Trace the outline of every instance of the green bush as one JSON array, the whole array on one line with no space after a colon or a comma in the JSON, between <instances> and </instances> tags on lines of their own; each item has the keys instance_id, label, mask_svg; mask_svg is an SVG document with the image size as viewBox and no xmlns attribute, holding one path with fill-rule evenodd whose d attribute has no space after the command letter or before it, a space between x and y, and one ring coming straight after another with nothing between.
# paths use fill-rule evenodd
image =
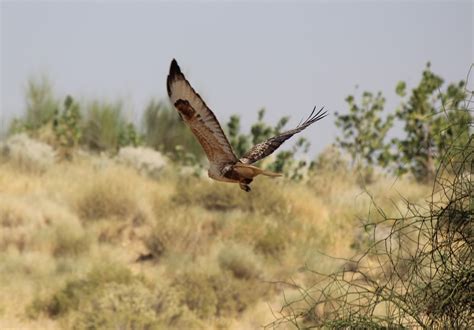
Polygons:
<instances>
[{"instance_id":1,"label":"green bush","mask_svg":"<svg viewBox=\"0 0 474 330\"><path fill-rule=\"evenodd\" d=\"M31 78L28 82L26 93L26 112L23 118L15 119L10 126L9 133L13 134L21 132L34 132L52 120L58 107L59 103L55 96L54 97L52 86L49 80L45 77Z\"/></svg>"},{"instance_id":2,"label":"green bush","mask_svg":"<svg viewBox=\"0 0 474 330\"><path fill-rule=\"evenodd\" d=\"M81 142L91 150L100 152L109 150L108 151L116 152L120 146L124 146L128 143L133 144L139 144L139 138L132 124L128 123L124 116L121 103L108 103L95 101L89 105L86 114L82 138Z\"/></svg>"},{"instance_id":3,"label":"green bush","mask_svg":"<svg viewBox=\"0 0 474 330\"><path fill-rule=\"evenodd\" d=\"M180 118L177 111L161 102L157 102L152 100L147 107L143 118L144 136L144 142L149 146L166 154L176 161L187 163L191 163L199 161L204 155L202 148L191 131Z\"/></svg>"},{"instance_id":4,"label":"green bush","mask_svg":"<svg viewBox=\"0 0 474 330\"><path fill-rule=\"evenodd\" d=\"M59 148L60 157L67 159L72 159L72 153L74 148L78 146L82 134L81 123L81 114L79 105L68 95L64 101L64 105L62 111L56 111L53 123L53 130L55 135L56 143Z\"/></svg>"}]
</instances>

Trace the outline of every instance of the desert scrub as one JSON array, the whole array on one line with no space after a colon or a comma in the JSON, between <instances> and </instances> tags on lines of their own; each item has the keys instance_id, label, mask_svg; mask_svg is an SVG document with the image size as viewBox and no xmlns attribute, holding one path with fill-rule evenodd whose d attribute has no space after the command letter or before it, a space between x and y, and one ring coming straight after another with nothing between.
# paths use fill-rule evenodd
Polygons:
<instances>
[{"instance_id":1,"label":"desert scrub","mask_svg":"<svg viewBox=\"0 0 474 330\"><path fill-rule=\"evenodd\" d=\"M131 184L134 180L136 175L132 172L123 169L111 167L103 170L100 170L88 178L86 182L77 187L75 206L78 213L81 218L87 220L94 220L106 218L111 218L124 220L140 213L140 208L138 204L138 199Z\"/></svg>"},{"instance_id":2,"label":"desert scrub","mask_svg":"<svg viewBox=\"0 0 474 330\"><path fill-rule=\"evenodd\" d=\"M116 161L121 164L128 166L137 170L140 174L147 175L153 178L159 178L162 173L164 168L167 164L167 159L159 152L149 148L143 147L129 147L120 148L118 155L116 157Z\"/></svg>"},{"instance_id":3,"label":"desert scrub","mask_svg":"<svg viewBox=\"0 0 474 330\"><path fill-rule=\"evenodd\" d=\"M129 284L140 279L133 276L130 270L122 266L110 263L105 263L95 267L85 276L68 280L62 288L55 292L49 297L44 299L38 298L33 301L31 305L27 308L30 315L37 315L42 312L44 312L51 317L57 317L62 316L81 307L81 305L87 303L97 295L101 295L106 285L112 283L125 284Z\"/></svg>"},{"instance_id":4,"label":"desert scrub","mask_svg":"<svg viewBox=\"0 0 474 330\"><path fill-rule=\"evenodd\" d=\"M184 304L199 317L203 319L207 319L213 317L216 313L218 300L215 292L210 282L208 274L196 271L192 271L179 275L172 285L179 290L181 298L181 303Z\"/></svg>"},{"instance_id":5,"label":"desert scrub","mask_svg":"<svg viewBox=\"0 0 474 330\"><path fill-rule=\"evenodd\" d=\"M295 238L293 237L295 232L300 232L301 221L289 215L276 216L270 215L263 215L237 211L226 212L217 224L220 231L220 236L226 240L231 240L243 245L250 247L254 247L255 251L259 254L276 258L284 252L290 244L291 245Z\"/></svg>"},{"instance_id":6,"label":"desert scrub","mask_svg":"<svg viewBox=\"0 0 474 330\"><path fill-rule=\"evenodd\" d=\"M54 232L55 244L53 250L53 254L55 257L68 256L77 256L83 253L88 251L91 245L92 237L88 236L84 229L82 227L79 222L74 225L76 226L71 226L67 224L61 223L57 225Z\"/></svg>"},{"instance_id":7,"label":"desert scrub","mask_svg":"<svg viewBox=\"0 0 474 330\"><path fill-rule=\"evenodd\" d=\"M0 194L0 228L0 248L4 250L12 247L21 252L29 251L42 252L56 256L66 256L71 255L76 256L88 250L91 242L81 223L75 215L67 208L45 199L31 196L23 196L13 197Z\"/></svg>"},{"instance_id":8,"label":"desert scrub","mask_svg":"<svg viewBox=\"0 0 474 330\"><path fill-rule=\"evenodd\" d=\"M209 210L220 211L227 211L235 209L251 212L260 212L264 214L284 214L288 213L288 207L285 196L282 191L282 187L278 185L278 181L263 177L259 177L252 185L252 191L249 193L245 193L239 188L237 184L230 184L218 182L214 182L209 179L205 178L185 177L178 181L174 200L177 204L186 205L199 205Z\"/></svg>"},{"instance_id":9,"label":"desert scrub","mask_svg":"<svg viewBox=\"0 0 474 330\"><path fill-rule=\"evenodd\" d=\"M215 215L198 207L192 206L190 207L178 207L171 211L157 210L155 212L156 223L144 241L148 249L157 257L164 253L171 253L186 254L194 258L198 255L205 254L209 249L209 247L212 243L212 237L215 236L217 228Z\"/></svg>"},{"instance_id":10,"label":"desert scrub","mask_svg":"<svg viewBox=\"0 0 474 330\"><path fill-rule=\"evenodd\" d=\"M29 138L25 132L21 134L13 135L9 139L2 143L0 143L0 162L10 162L17 168L33 174L37 174L45 172L48 168L54 164L56 155L52 147L47 144Z\"/></svg>"},{"instance_id":11,"label":"desert scrub","mask_svg":"<svg viewBox=\"0 0 474 330\"><path fill-rule=\"evenodd\" d=\"M274 228L270 228L263 236L259 237L255 245L255 250L265 255L277 258L284 252L287 246L288 242L287 232L281 226Z\"/></svg>"},{"instance_id":12,"label":"desert scrub","mask_svg":"<svg viewBox=\"0 0 474 330\"><path fill-rule=\"evenodd\" d=\"M156 298L149 288L138 282L128 284L110 283L105 285L100 295L95 295L86 303L84 307L80 308L74 321L73 329L100 329L104 328L117 329L155 329L159 327L159 321L156 314Z\"/></svg>"},{"instance_id":13,"label":"desert scrub","mask_svg":"<svg viewBox=\"0 0 474 330\"><path fill-rule=\"evenodd\" d=\"M87 307L80 311L77 319L74 328L79 329L119 328L128 329L147 329L156 328L158 325L153 308L153 301L154 297L147 289L142 286L136 285L126 286L114 283L107 285L102 293L102 296L94 297Z\"/></svg>"},{"instance_id":14,"label":"desert scrub","mask_svg":"<svg viewBox=\"0 0 474 330\"><path fill-rule=\"evenodd\" d=\"M256 279L241 279L237 278L229 271L225 271L221 270L217 271L206 272L202 270L191 269L183 273L179 274L172 284L180 298L180 303L184 305L201 319L209 321L216 318L236 317L245 311L255 303L261 299L267 298L271 292L270 285Z\"/></svg>"},{"instance_id":15,"label":"desert scrub","mask_svg":"<svg viewBox=\"0 0 474 330\"><path fill-rule=\"evenodd\" d=\"M331 196L335 193L353 187L356 183L356 173L350 169L349 163L349 159L338 150L335 145L333 145L325 148L311 164L307 184L316 194L324 196Z\"/></svg>"},{"instance_id":16,"label":"desert scrub","mask_svg":"<svg viewBox=\"0 0 474 330\"><path fill-rule=\"evenodd\" d=\"M45 279L46 280L55 274L57 265L56 260L53 256L44 253L32 251L24 252L19 252L16 250L8 250L0 253L0 281L1 285L7 287L11 285L16 281L21 282L27 279L29 282L33 277L37 280Z\"/></svg>"},{"instance_id":17,"label":"desert scrub","mask_svg":"<svg viewBox=\"0 0 474 330\"><path fill-rule=\"evenodd\" d=\"M220 271L210 276L209 280L214 290L217 299L216 312L216 316L221 317L236 317L247 310L258 301L267 299L274 293L271 285L262 281L255 279L241 279L237 278L229 271Z\"/></svg>"},{"instance_id":18,"label":"desert scrub","mask_svg":"<svg viewBox=\"0 0 474 330\"><path fill-rule=\"evenodd\" d=\"M182 304L175 288L159 284L157 288L151 288L142 282L135 280L129 284L119 283L110 283L105 285L100 295L94 295L84 304L80 306L79 310L72 319L73 329L111 329L161 329L180 328L205 329L204 325L194 313L188 309L186 305Z\"/></svg>"},{"instance_id":19,"label":"desert scrub","mask_svg":"<svg viewBox=\"0 0 474 330\"><path fill-rule=\"evenodd\" d=\"M262 277L263 270L261 257L257 256L251 248L246 245L231 242L228 244L223 246L218 255L218 262L220 267L224 270L230 271L236 278L243 279L257 279Z\"/></svg>"}]
</instances>

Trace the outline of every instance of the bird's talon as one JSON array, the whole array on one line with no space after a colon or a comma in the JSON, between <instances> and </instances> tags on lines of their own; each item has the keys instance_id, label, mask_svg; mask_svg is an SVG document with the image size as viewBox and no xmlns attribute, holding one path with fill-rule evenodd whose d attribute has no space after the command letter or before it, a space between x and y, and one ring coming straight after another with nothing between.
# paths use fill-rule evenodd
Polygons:
<instances>
[{"instance_id":1,"label":"bird's talon","mask_svg":"<svg viewBox=\"0 0 474 330\"><path fill-rule=\"evenodd\" d=\"M241 184L240 183L240 188L245 191L248 192L252 191L251 190L250 186L249 185Z\"/></svg>"}]
</instances>

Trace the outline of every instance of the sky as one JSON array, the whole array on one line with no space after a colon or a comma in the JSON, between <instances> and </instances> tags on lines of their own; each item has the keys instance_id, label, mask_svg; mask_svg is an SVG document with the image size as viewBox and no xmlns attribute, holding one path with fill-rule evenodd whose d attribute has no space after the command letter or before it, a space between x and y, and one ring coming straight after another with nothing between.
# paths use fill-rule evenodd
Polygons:
<instances>
[{"instance_id":1,"label":"sky","mask_svg":"<svg viewBox=\"0 0 474 330\"><path fill-rule=\"evenodd\" d=\"M334 113L348 111L344 99L350 94L360 95L363 90L382 91L387 98L387 111L393 111L399 101L394 92L397 82L404 79L410 88L416 84L427 61L431 62L433 71L449 82L464 80L474 58L473 1L409 1L215 2L99 1L0 1L1 7L1 109L0 128L5 130L11 118L21 116L25 107L24 89L29 78L45 75L52 81L57 97L69 94L80 100L106 99L111 101L122 100L129 119L139 122L145 106L152 98L162 100L167 99L165 82L171 60L175 57L186 76L223 124L234 114L240 115L245 129L256 120L258 110L265 106L267 122L274 123L282 116L291 115L289 126L295 125L315 107L325 106L331 116L304 131L303 135L311 141L313 154L334 141L338 131L334 124Z\"/></svg>"}]
</instances>

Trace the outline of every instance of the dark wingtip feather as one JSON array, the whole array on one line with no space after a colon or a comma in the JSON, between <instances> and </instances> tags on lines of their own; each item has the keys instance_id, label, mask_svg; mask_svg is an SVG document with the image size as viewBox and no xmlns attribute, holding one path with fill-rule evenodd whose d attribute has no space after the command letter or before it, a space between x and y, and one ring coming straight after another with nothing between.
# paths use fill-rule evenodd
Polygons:
<instances>
[{"instance_id":1,"label":"dark wingtip feather","mask_svg":"<svg viewBox=\"0 0 474 330\"><path fill-rule=\"evenodd\" d=\"M174 57L171 63L170 70L170 76L172 76L181 73L180 67L179 66L176 60L175 61Z\"/></svg>"},{"instance_id":2,"label":"dark wingtip feather","mask_svg":"<svg viewBox=\"0 0 474 330\"><path fill-rule=\"evenodd\" d=\"M324 110L324 106L316 113L315 114L316 108L317 107L314 107L311 113L306 120L299 124L297 127L306 127L312 124L317 121L321 120L322 119L328 115L327 111L322 111Z\"/></svg>"},{"instance_id":3,"label":"dark wingtip feather","mask_svg":"<svg viewBox=\"0 0 474 330\"><path fill-rule=\"evenodd\" d=\"M171 83L175 78L176 76L181 74L181 72L180 68L177 63L177 61L173 58L172 62L171 62L169 74L167 78L167 88L168 96L171 97Z\"/></svg>"}]
</instances>

